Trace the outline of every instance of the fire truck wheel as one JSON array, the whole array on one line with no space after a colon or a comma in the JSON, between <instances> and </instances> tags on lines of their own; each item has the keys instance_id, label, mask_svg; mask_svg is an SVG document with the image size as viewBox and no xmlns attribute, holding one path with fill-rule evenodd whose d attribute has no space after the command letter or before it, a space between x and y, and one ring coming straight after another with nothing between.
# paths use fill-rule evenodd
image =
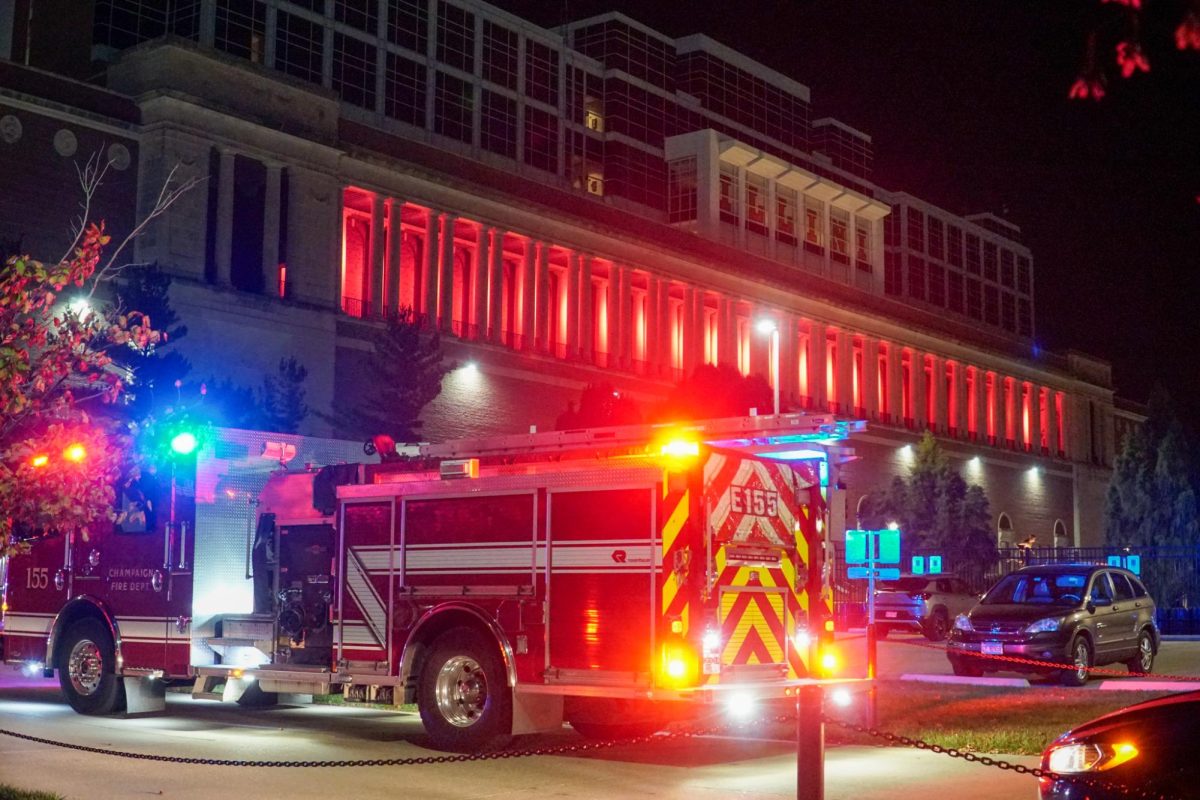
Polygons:
<instances>
[{"instance_id":1,"label":"fire truck wheel","mask_svg":"<svg viewBox=\"0 0 1200 800\"><path fill-rule=\"evenodd\" d=\"M65 633L59 651L57 667L61 686L68 702L76 712L89 715L106 715L122 710L125 705L124 682L114 674L115 650L111 635L103 623L94 619L84 619L71 626Z\"/></svg>"},{"instance_id":2,"label":"fire truck wheel","mask_svg":"<svg viewBox=\"0 0 1200 800\"><path fill-rule=\"evenodd\" d=\"M419 711L425 728L436 747L456 751L478 750L511 733L512 697L497 644L483 633L472 628L460 627L449 630L434 641L421 672L418 696Z\"/></svg>"}]
</instances>

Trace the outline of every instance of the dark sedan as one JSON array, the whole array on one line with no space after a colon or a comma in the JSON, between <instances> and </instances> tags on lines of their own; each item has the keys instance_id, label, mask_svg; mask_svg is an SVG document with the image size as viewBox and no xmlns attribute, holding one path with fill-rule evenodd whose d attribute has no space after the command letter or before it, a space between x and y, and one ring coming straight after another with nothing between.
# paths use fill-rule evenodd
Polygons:
<instances>
[{"instance_id":1,"label":"dark sedan","mask_svg":"<svg viewBox=\"0 0 1200 800\"><path fill-rule=\"evenodd\" d=\"M1200 782L1200 759L1196 758L1197 740L1200 735L1200 692L1187 692L1144 702L1101 717L1079 726L1056 739L1043 753L1041 767L1059 777L1038 779L1041 800L1115 800L1119 798L1160 796L1182 800L1195 796ZM1117 784L1129 787L1132 791L1116 789Z\"/></svg>"},{"instance_id":2,"label":"dark sedan","mask_svg":"<svg viewBox=\"0 0 1200 800\"><path fill-rule=\"evenodd\" d=\"M1154 602L1139 579L1127 570L1103 565L1059 564L1025 567L1000 579L969 612L956 617L947 646L947 656L956 675L978 676L988 671L1058 672L1064 684L1080 686L1088 680L1091 667L1115 663L1125 664L1132 673L1150 673L1159 644ZM1057 671L1054 665L1070 665Z\"/></svg>"}]
</instances>

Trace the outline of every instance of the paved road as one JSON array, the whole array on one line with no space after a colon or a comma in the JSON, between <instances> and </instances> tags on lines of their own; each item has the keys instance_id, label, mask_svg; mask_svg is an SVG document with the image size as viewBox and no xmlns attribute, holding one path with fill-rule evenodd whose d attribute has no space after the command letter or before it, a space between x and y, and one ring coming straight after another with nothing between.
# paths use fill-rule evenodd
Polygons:
<instances>
[{"instance_id":1,"label":"paved road","mask_svg":"<svg viewBox=\"0 0 1200 800\"><path fill-rule=\"evenodd\" d=\"M135 761L65 750L0 736L0 782L61 793L71 800L157 796L174 800L213 800L217 798L397 798L516 800L536 795L573 800L596 798L658 798L662 800L774 800L795 797L796 773L794 754L787 742L712 737L659 743L576 756L548 756L462 764L354 769L221 768ZM135 719L81 717L69 711L52 682L23 680L0 672L0 728L91 746L194 757L274 759L350 759L437 755L423 748L419 721L411 715L363 709L299 706L257 712L172 694L165 714ZM1033 796L1035 779L912 750L840 746L829 751L826 764L826 800L913 800L939 796L970 800L1004 800ZM536 744L551 745L583 741L567 728L562 733L538 738Z\"/></svg>"}]
</instances>

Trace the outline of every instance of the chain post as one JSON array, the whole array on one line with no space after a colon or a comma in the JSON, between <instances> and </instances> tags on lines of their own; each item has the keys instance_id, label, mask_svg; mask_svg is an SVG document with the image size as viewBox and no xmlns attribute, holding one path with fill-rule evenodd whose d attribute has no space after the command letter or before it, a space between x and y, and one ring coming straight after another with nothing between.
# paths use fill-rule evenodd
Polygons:
<instances>
[{"instance_id":1,"label":"chain post","mask_svg":"<svg viewBox=\"0 0 1200 800\"><path fill-rule=\"evenodd\" d=\"M797 693L796 714L797 795L797 800L824 800L824 726L823 689L820 684L800 686Z\"/></svg>"}]
</instances>

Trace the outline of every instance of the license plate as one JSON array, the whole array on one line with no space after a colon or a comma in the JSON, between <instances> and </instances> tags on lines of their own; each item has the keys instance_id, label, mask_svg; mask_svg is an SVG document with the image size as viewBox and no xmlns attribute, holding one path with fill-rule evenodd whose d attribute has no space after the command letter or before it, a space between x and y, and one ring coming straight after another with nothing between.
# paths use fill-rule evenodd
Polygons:
<instances>
[{"instance_id":1,"label":"license plate","mask_svg":"<svg viewBox=\"0 0 1200 800\"><path fill-rule=\"evenodd\" d=\"M899 612L893 611L886 611L884 614L885 618L896 618Z\"/></svg>"},{"instance_id":2,"label":"license plate","mask_svg":"<svg viewBox=\"0 0 1200 800\"><path fill-rule=\"evenodd\" d=\"M984 655L1003 655L1003 643L999 642L981 642L981 653Z\"/></svg>"}]
</instances>

